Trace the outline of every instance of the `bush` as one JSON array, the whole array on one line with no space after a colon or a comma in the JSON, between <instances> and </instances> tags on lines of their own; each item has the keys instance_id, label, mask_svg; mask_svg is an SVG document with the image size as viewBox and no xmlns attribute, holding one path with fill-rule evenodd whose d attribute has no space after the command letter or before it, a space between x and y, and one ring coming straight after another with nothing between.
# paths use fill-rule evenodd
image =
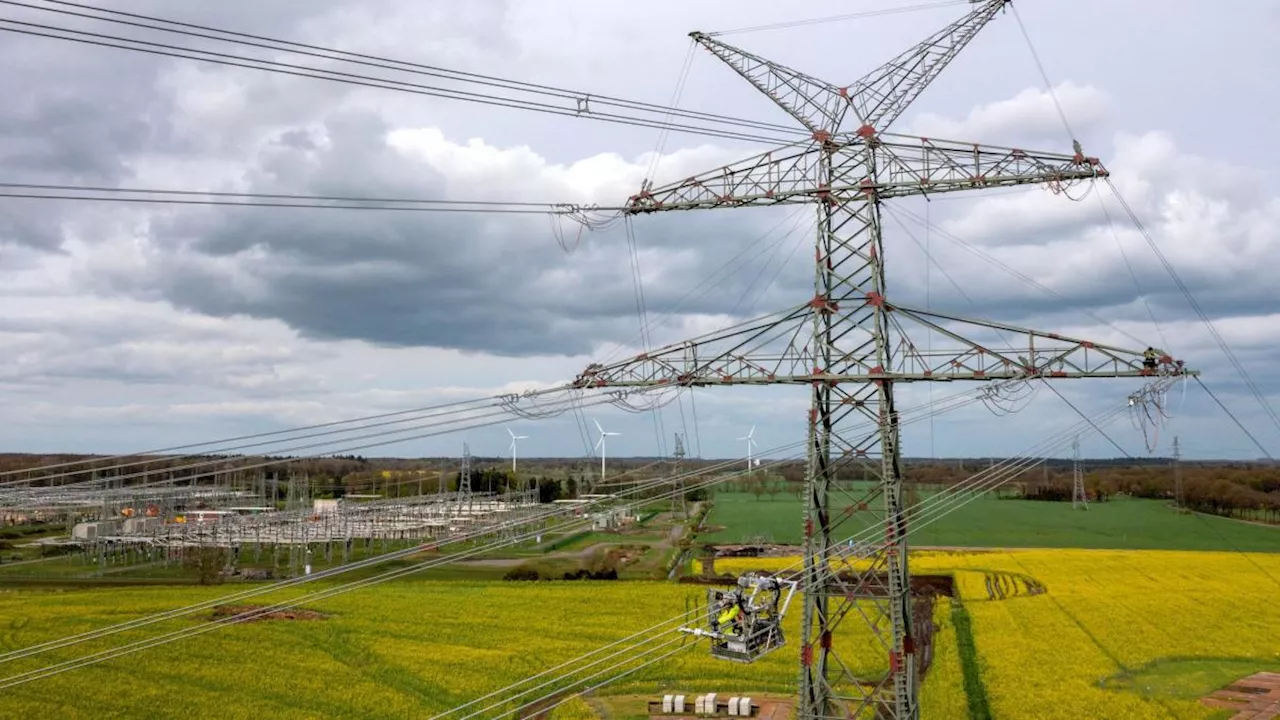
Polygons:
<instances>
[{"instance_id":1,"label":"bush","mask_svg":"<svg viewBox=\"0 0 1280 720\"><path fill-rule=\"evenodd\" d=\"M541 575L537 569L526 564L510 569L502 578L507 581L536 581L541 579Z\"/></svg>"}]
</instances>

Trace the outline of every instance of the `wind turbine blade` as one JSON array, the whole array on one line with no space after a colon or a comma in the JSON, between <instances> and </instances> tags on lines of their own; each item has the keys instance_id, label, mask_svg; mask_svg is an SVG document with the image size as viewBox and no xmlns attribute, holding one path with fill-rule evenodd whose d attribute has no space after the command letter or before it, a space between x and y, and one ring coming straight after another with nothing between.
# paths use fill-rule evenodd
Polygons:
<instances>
[{"instance_id":1,"label":"wind turbine blade","mask_svg":"<svg viewBox=\"0 0 1280 720\"><path fill-rule=\"evenodd\" d=\"M513 438L515 438L516 437L510 428L508 428L510 427L506 428L509 434Z\"/></svg>"},{"instance_id":2,"label":"wind turbine blade","mask_svg":"<svg viewBox=\"0 0 1280 720\"><path fill-rule=\"evenodd\" d=\"M755 426L753 425L750 430L747 437L752 438L754 434Z\"/></svg>"},{"instance_id":3,"label":"wind turbine blade","mask_svg":"<svg viewBox=\"0 0 1280 720\"><path fill-rule=\"evenodd\" d=\"M601 434L604 434L603 428L600 425L598 421L593 418L593 422L594 422L598 430Z\"/></svg>"},{"instance_id":4,"label":"wind turbine blade","mask_svg":"<svg viewBox=\"0 0 1280 720\"><path fill-rule=\"evenodd\" d=\"M602 434L597 442L594 447L595 448L599 448L604 441L605 435Z\"/></svg>"}]
</instances>

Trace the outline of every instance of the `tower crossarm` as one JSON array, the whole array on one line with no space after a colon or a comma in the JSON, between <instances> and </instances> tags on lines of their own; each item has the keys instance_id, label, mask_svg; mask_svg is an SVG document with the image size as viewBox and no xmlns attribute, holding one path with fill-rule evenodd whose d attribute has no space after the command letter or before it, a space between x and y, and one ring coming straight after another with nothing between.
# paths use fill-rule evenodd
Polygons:
<instances>
[{"instance_id":1,"label":"tower crossarm","mask_svg":"<svg viewBox=\"0 0 1280 720\"><path fill-rule=\"evenodd\" d=\"M1025 378L1063 379L1112 377L1193 376L1200 374L1164 351L1154 351L1153 362L1147 362L1146 350L1134 350L1074 337L1001 323L909 308L884 303L896 331L899 348L894 369L901 379L970 380L995 380ZM946 338L951 347L924 351L911 339L921 331L931 332ZM975 339L977 334L989 336L989 342Z\"/></svg>"},{"instance_id":2,"label":"tower crossarm","mask_svg":"<svg viewBox=\"0 0 1280 720\"><path fill-rule=\"evenodd\" d=\"M878 169L876 180L862 179L863 191L881 198L887 198L975 189L1044 183L1057 190L1079 182L1108 177L1109 173L1097 158L1085 156L1082 152L1057 153L894 134L880 134L867 137L866 142L844 145L841 153L866 156L874 148ZM832 186L848 187L854 178L837 176L832 179ZM840 163L850 167L863 167L862 163Z\"/></svg>"},{"instance_id":3,"label":"tower crossarm","mask_svg":"<svg viewBox=\"0 0 1280 720\"><path fill-rule=\"evenodd\" d=\"M842 309L820 300L778 314L754 320L606 365L593 363L571 383L576 388L757 385L829 383L985 381L1041 379L1122 378L1194 376L1199 374L1161 350L1152 364L1146 364L1143 352L1053 333L893 305L871 298L862 306ZM819 353L813 353L804 332L816 313L838 312L850 319L869 312L879 302L890 319L896 350L892 367L881 367L865 343L850 334L844 344L845 351L832 356L830 364L823 367ZM932 332L946 339L949 345L925 351L917 340L922 332ZM975 339L980 334L992 336L989 340Z\"/></svg>"},{"instance_id":4,"label":"tower crossarm","mask_svg":"<svg viewBox=\"0 0 1280 720\"><path fill-rule=\"evenodd\" d=\"M965 16L948 25L859 79L850 86L847 93L851 100L854 114L861 120L862 124L882 131L887 129L977 34L1011 0L975 0L973 9Z\"/></svg>"},{"instance_id":5,"label":"tower crossarm","mask_svg":"<svg viewBox=\"0 0 1280 720\"><path fill-rule=\"evenodd\" d=\"M821 145L807 141L803 143L789 145L666 185L643 190L628 199L623 211L629 214L651 213L657 211L703 209L811 202L818 189L813 180L823 156ZM844 191L853 191L857 186L850 186Z\"/></svg>"},{"instance_id":6,"label":"tower crossarm","mask_svg":"<svg viewBox=\"0 0 1280 720\"><path fill-rule=\"evenodd\" d=\"M894 197L1044 183L1055 189L1110 175L1098 159L1078 153L1055 153L893 134L849 135L822 143L810 142L785 146L674 183L646 189L629 198L622 209L628 215L674 210L687 210ZM867 161L873 152L878 169L875 178L866 176ZM837 157L828 176L819 170L829 154Z\"/></svg>"},{"instance_id":7,"label":"tower crossarm","mask_svg":"<svg viewBox=\"0 0 1280 720\"><path fill-rule=\"evenodd\" d=\"M707 34L694 31L689 36L724 62L819 138L836 134L849 106L849 97L846 90L723 42Z\"/></svg>"}]
</instances>

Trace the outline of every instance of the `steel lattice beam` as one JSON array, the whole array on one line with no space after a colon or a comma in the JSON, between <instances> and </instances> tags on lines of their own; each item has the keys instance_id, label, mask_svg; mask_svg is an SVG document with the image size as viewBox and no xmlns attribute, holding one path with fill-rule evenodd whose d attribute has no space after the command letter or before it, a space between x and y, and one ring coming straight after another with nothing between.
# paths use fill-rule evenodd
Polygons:
<instances>
[{"instance_id":1,"label":"steel lattice beam","mask_svg":"<svg viewBox=\"0 0 1280 720\"><path fill-rule=\"evenodd\" d=\"M1110 175L1097 159L1077 154L1065 154L899 135L870 133L829 141L786 146L676 183L647 190L630 197L623 211L632 214L666 211L855 200L865 197L888 198L1030 184L1045 184L1056 187ZM836 167L826 182L819 182L819 168L829 156ZM874 175L866 171L873 152L879 165Z\"/></svg>"}]
</instances>

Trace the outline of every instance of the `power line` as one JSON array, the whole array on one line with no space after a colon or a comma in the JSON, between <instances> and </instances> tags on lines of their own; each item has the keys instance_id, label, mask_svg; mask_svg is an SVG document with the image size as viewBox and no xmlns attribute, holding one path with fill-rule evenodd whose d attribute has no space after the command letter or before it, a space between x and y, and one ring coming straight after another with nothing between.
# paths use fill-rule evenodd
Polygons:
<instances>
[{"instance_id":1,"label":"power line","mask_svg":"<svg viewBox=\"0 0 1280 720\"><path fill-rule=\"evenodd\" d=\"M825 24L843 21L926 10L958 5L968 4L970 0L946 0L942 1L892 8L888 8L845 14L759 25L706 33L710 36L720 36L798 27L816 24Z\"/></svg>"},{"instance_id":2,"label":"power line","mask_svg":"<svg viewBox=\"0 0 1280 720\"><path fill-rule=\"evenodd\" d=\"M1213 323L1196 298L1177 272L1133 209L1108 177L1106 182L1112 193L1188 302L1224 354L1250 390L1259 404L1278 429L1280 429L1280 417L1272 407ZM1257 441L1250 435L1251 440Z\"/></svg>"},{"instance_id":3,"label":"power line","mask_svg":"<svg viewBox=\"0 0 1280 720\"><path fill-rule=\"evenodd\" d=\"M380 77L173 45L151 41L0 17L0 22L32 29L0 26L1 31L185 59L372 88L566 116L581 117L628 125L759 143L790 143L806 137L796 129L717 115L620 100L604 99L589 94L569 95L516 88L509 89L555 99L574 99L573 107L508 96L496 95ZM749 132L670 122L662 116L654 118L599 111L590 108L594 104L646 113L652 113L729 126L760 130L771 134L754 134ZM6 0L0 0L0 4L21 4ZM413 72L402 68L390 68L405 72Z\"/></svg>"},{"instance_id":4,"label":"power line","mask_svg":"<svg viewBox=\"0 0 1280 720\"><path fill-rule=\"evenodd\" d=\"M1254 444L1268 459L1275 460L1265 447L1258 440L1248 428L1204 383L1197 376L1196 381L1201 387L1219 407L1233 422Z\"/></svg>"},{"instance_id":5,"label":"power line","mask_svg":"<svg viewBox=\"0 0 1280 720\"><path fill-rule=\"evenodd\" d=\"M667 106L506 78L308 44L128 12L61 0L43 0L47 3L84 9L103 14L161 23L171 27L161 27L107 17L37 6L12 0L0 0L0 4L19 6L31 9L242 45L267 49L426 76L457 80L482 85L542 94L572 100L587 99L595 103L643 110L656 113L711 120L727 124L774 130L795 134L803 133L793 126L726 116L722 114L679 109L674 101ZM188 28L244 39L240 40L175 29Z\"/></svg>"},{"instance_id":6,"label":"power line","mask_svg":"<svg viewBox=\"0 0 1280 720\"><path fill-rule=\"evenodd\" d=\"M193 190L126 188L0 182L0 188L10 192L0 192L0 197L18 199L109 202L151 204L310 209L368 210L417 212L517 214L548 214L586 217L585 212L618 212L616 208L602 209L596 206L570 203L555 203L407 198L391 198Z\"/></svg>"}]
</instances>

